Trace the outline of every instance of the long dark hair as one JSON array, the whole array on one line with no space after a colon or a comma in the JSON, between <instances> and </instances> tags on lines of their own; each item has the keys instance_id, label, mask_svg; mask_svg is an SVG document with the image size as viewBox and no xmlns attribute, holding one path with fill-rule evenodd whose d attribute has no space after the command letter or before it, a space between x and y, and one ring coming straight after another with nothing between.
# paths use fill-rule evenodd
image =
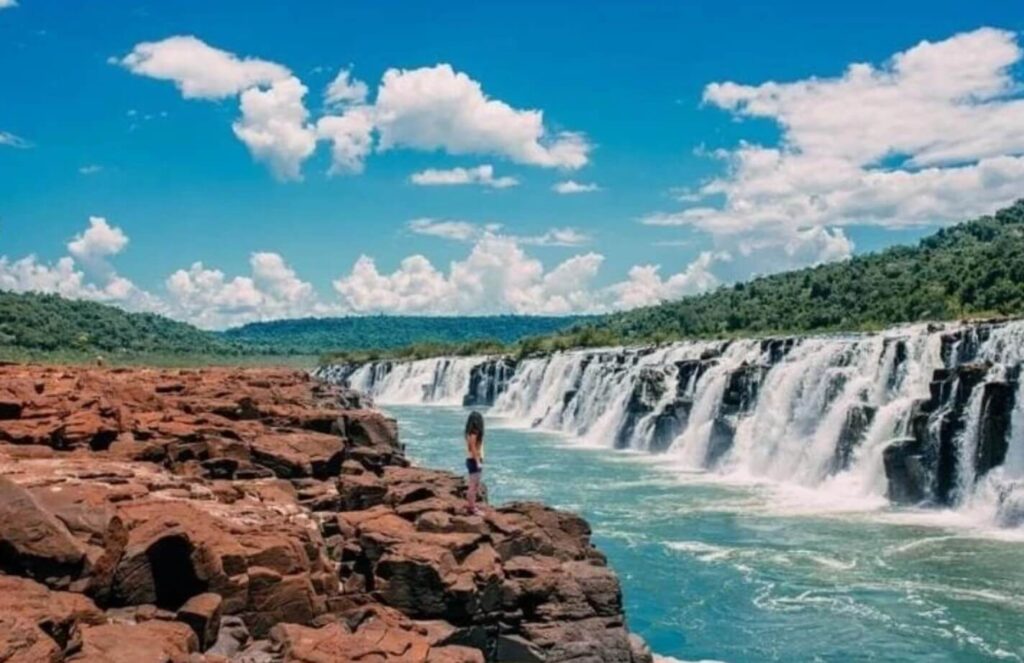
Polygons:
<instances>
[{"instance_id":1,"label":"long dark hair","mask_svg":"<svg viewBox=\"0 0 1024 663\"><path fill-rule=\"evenodd\" d=\"M465 428L465 434L467 437L472 434L476 434L478 440L483 440L484 434L484 421L482 415L476 411L472 411L468 417Z\"/></svg>"}]
</instances>

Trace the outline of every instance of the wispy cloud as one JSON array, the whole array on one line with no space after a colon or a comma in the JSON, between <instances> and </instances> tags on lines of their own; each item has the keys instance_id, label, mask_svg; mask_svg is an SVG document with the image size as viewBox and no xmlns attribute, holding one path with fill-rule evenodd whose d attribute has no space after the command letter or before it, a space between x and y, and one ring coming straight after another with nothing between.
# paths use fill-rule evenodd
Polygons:
<instances>
[{"instance_id":1,"label":"wispy cloud","mask_svg":"<svg viewBox=\"0 0 1024 663\"><path fill-rule=\"evenodd\" d=\"M573 180L568 180L559 182L552 186L552 190L560 194L575 194L595 192L602 189L595 183L580 183Z\"/></svg>"},{"instance_id":2,"label":"wispy cloud","mask_svg":"<svg viewBox=\"0 0 1024 663\"><path fill-rule=\"evenodd\" d=\"M524 244L538 246L559 246L568 247L581 246L589 243L592 240L590 236L576 229L575 228L554 228L540 235L532 236L524 236L518 237L519 241Z\"/></svg>"},{"instance_id":3,"label":"wispy cloud","mask_svg":"<svg viewBox=\"0 0 1024 663\"><path fill-rule=\"evenodd\" d=\"M32 143L12 133L4 131L0 131L0 146L6 146L21 149L27 149L33 147Z\"/></svg>"},{"instance_id":4,"label":"wispy cloud","mask_svg":"<svg viewBox=\"0 0 1024 663\"><path fill-rule=\"evenodd\" d=\"M418 218L409 222L406 227L413 233L462 242L473 242L485 237L501 237L524 245L573 247L585 245L591 241L591 237L577 229L568 227L550 229L539 235L519 235L502 231L505 227L499 223L479 224L467 221L426 218Z\"/></svg>"},{"instance_id":5,"label":"wispy cloud","mask_svg":"<svg viewBox=\"0 0 1024 663\"><path fill-rule=\"evenodd\" d=\"M422 186L445 186L473 184L500 189L512 187L519 184L518 179L510 176L495 177L493 165L485 164L472 168L458 167L446 170L434 169L428 169L412 174L409 179L414 184Z\"/></svg>"},{"instance_id":6,"label":"wispy cloud","mask_svg":"<svg viewBox=\"0 0 1024 663\"><path fill-rule=\"evenodd\" d=\"M481 225L466 221L425 218L417 218L407 223L407 229L416 234L431 236L457 241L472 241L485 234L499 232L501 224L487 224Z\"/></svg>"},{"instance_id":7,"label":"wispy cloud","mask_svg":"<svg viewBox=\"0 0 1024 663\"><path fill-rule=\"evenodd\" d=\"M78 169L79 173L83 175L91 175L96 174L104 170L104 166L97 164L90 164L82 166Z\"/></svg>"}]
</instances>

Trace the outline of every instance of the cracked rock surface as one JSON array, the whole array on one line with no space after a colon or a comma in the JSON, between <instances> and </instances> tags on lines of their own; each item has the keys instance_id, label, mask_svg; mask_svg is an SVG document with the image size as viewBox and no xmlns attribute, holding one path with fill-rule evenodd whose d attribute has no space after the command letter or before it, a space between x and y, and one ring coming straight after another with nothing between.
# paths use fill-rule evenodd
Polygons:
<instances>
[{"instance_id":1,"label":"cracked rock surface","mask_svg":"<svg viewBox=\"0 0 1024 663\"><path fill-rule=\"evenodd\" d=\"M484 509L483 516L464 516L464 482L448 473L409 466L394 423L356 393L314 381L304 373L281 369L118 369L5 365L0 371L0 541L0 661L317 663L339 661L548 661L650 663L650 651L625 625L619 581L590 541L590 529L582 518L532 502Z\"/></svg>"}]
</instances>

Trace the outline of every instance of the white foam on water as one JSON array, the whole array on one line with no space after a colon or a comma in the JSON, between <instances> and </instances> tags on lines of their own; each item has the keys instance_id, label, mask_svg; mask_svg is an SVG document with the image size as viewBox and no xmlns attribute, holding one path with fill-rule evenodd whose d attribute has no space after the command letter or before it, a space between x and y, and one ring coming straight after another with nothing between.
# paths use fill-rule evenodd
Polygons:
<instances>
[{"instance_id":1,"label":"white foam on water","mask_svg":"<svg viewBox=\"0 0 1024 663\"><path fill-rule=\"evenodd\" d=\"M669 549L688 554L703 562L717 562L738 556L749 555L752 551L743 551L740 549L716 545L698 541L676 541L663 544Z\"/></svg>"}]
</instances>

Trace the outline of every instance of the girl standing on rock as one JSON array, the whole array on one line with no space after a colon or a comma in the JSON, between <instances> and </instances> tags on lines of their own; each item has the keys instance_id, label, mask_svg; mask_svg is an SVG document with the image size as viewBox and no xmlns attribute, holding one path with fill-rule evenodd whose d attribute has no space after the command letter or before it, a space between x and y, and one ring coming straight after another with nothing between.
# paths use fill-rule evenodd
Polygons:
<instances>
[{"instance_id":1,"label":"girl standing on rock","mask_svg":"<svg viewBox=\"0 0 1024 663\"><path fill-rule=\"evenodd\" d=\"M484 423L482 415L476 411L472 411L468 417L465 428L465 437L467 449L466 464L468 475L468 489L467 493L468 511L474 515L482 515L476 504L482 474L484 454L483 450L484 436Z\"/></svg>"}]
</instances>

